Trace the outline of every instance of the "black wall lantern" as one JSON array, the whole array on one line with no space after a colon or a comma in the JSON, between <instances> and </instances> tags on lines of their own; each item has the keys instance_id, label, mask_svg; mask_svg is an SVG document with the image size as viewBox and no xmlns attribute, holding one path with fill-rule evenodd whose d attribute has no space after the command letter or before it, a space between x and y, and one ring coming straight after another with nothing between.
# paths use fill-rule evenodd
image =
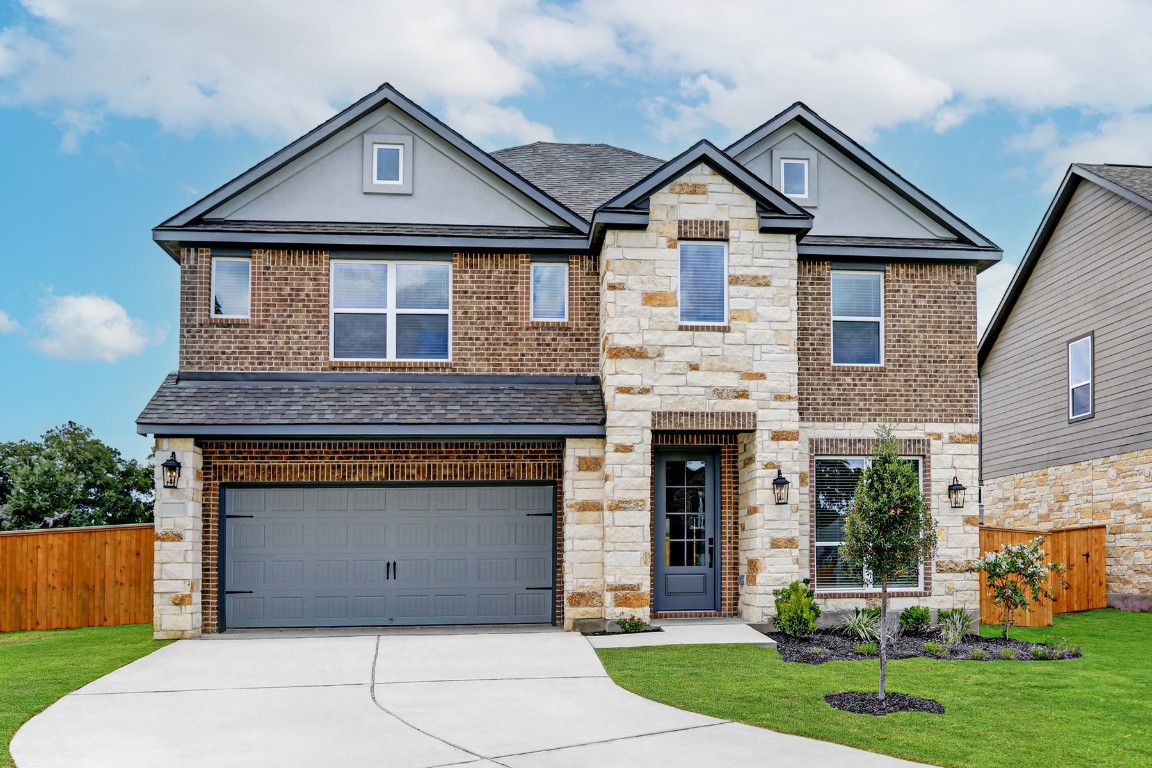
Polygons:
<instances>
[{"instance_id":1,"label":"black wall lantern","mask_svg":"<svg viewBox=\"0 0 1152 768\"><path fill-rule=\"evenodd\" d=\"M163 471L163 488L177 488L179 479L181 472L181 463L177 460L174 452L172 452L170 458L165 461L161 464Z\"/></svg>"},{"instance_id":2,"label":"black wall lantern","mask_svg":"<svg viewBox=\"0 0 1152 768\"><path fill-rule=\"evenodd\" d=\"M965 496L966 487L958 482L958 477L954 476L952 483L948 487L948 492L951 508L956 509L964 508Z\"/></svg>"},{"instance_id":3,"label":"black wall lantern","mask_svg":"<svg viewBox=\"0 0 1152 768\"><path fill-rule=\"evenodd\" d=\"M788 480L782 475L782 470L778 469L778 473L776 477L772 482L775 498L775 503L778 505L786 504L788 500L788 488L790 484Z\"/></svg>"}]
</instances>

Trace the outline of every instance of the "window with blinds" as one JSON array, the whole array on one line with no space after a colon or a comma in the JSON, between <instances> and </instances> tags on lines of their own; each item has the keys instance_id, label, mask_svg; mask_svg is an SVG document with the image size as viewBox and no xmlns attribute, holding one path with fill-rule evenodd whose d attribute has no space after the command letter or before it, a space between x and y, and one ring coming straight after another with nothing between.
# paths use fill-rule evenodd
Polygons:
<instances>
[{"instance_id":1,"label":"window with blinds","mask_svg":"<svg viewBox=\"0 0 1152 768\"><path fill-rule=\"evenodd\" d=\"M813 534L815 541L815 587L818 591L831 592L870 590L873 586L868 573L846 563L840 555L839 548L843 540L843 526L844 518L850 507L858 484L870 460L863 457L816 457L815 462L815 473L813 489L816 510ZM918 563L910 563L905 575L889 584L890 589L918 589L921 585L921 569ZM920 457L909 457L904 460L913 464L918 478L922 478Z\"/></svg>"},{"instance_id":2,"label":"window with blinds","mask_svg":"<svg viewBox=\"0 0 1152 768\"><path fill-rule=\"evenodd\" d=\"M681 324L711 324L722 325L727 323L727 254L726 245L721 243L681 243L679 245L679 303Z\"/></svg>"},{"instance_id":3,"label":"window with blinds","mask_svg":"<svg viewBox=\"0 0 1152 768\"><path fill-rule=\"evenodd\" d=\"M833 270L831 277L832 333L832 363L836 365L879 365L883 363L883 271L849 271Z\"/></svg>"},{"instance_id":4,"label":"window with blinds","mask_svg":"<svg viewBox=\"0 0 1152 768\"><path fill-rule=\"evenodd\" d=\"M211 291L212 299L211 316L223 318L248 318L250 314L250 258L214 257L211 263Z\"/></svg>"},{"instance_id":5,"label":"window with blinds","mask_svg":"<svg viewBox=\"0 0 1152 768\"><path fill-rule=\"evenodd\" d=\"M330 352L333 360L448 360L450 351L450 324L451 264L423 262L333 261L331 265Z\"/></svg>"},{"instance_id":6,"label":"window with blinds","mask_svg":"<svg viewBox=\"0 0 1152 768\"><path fill-rule=\"evenodd\" d=\"M566 321L568 317L568 274L569 268L567 263L531 263L531 320L536 321Z\"/></svg>"}]
</instances>

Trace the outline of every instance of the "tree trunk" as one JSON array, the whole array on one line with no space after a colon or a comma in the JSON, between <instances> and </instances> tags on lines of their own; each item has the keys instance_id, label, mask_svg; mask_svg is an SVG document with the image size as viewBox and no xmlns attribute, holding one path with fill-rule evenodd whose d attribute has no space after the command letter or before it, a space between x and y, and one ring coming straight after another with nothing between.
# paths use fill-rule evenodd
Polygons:
<instances>
[{"instance_id":1,"label":"tree trunk","mask_svg":"<svg viewBox=\"0 0 1152 768\"><path fill-rule=\"evenodd\" d=\"M879 646L880 669L878 699L883 702L886 697L887 653L887 644L888 634L886 629L888 597L886 579L881 583L881 610L879 626L880 641Z\"/></svg>"}]
</instances>

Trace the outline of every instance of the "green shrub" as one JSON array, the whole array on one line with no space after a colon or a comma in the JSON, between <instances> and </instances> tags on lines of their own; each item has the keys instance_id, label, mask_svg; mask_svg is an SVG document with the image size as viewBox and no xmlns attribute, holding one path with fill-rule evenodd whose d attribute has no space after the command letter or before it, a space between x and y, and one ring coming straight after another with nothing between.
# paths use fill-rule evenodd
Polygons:
<instances>
[{"instance_id":1,"label":"green shrub","mask_svg":"<svg viewBox=\"0 0 1152 768\"><path fill-rule=\"evenodd\" d=\"M845 635L854 636L860 640L865 642L877 640L879 631L879 616L868 610L863 610L857 607L840 622L839 631Z\"/></svg>"},{"instance_id":2,"label":"green shrub","mask_svg":"<svg viewBox=\"0 0 1152 768\"><path fill-rule=\"evenodd\" d=\"M870 656L874 656L878 654L878 646L876 642L864 642L853 645L853 653L860 655Z\"/></svg>"},{"instance_id":3,"label":"green shrub","mask_svg":"<svg viewBox=\"0 0 1152 768\"><path fill-rule=\"evenodd\" d=\"M925 653L938 657L947 657L950 653L950 649L948 646L937 642L931 641L926 643L923 647Z\"/></svg>"},{"instance_id":4,"label":"green shrub","mask_svg":"<svg viewBox=\"0 0 1152 768\"><path fill-rule=\"evenodd\" d=\"M617 619L616 624L626 633L644 632L650 626L646 621L633 615L626 617Z\"/></svg>"},{"instance_id":5,"label":"green shrub","mask_svg":"<svg viewBox=\"0 0 1152 768\"><path fill-rule=\"evenodd\" d=\"M815 656L823 655L826 651L826 649L822 647L818 646L809 646L804 649L807 654Z\"/></svg>"},{"instance_id":6,"label":"green shrub","mask_svg":"<svg viewBox=\"0 0 1152 768\"><path fill-rule=\"evenodd\" d=\"M1081 656L1081 646L1068 640L1066 637L1062 637L1061 640L1051 649L1058 654L1057 658L1062 658L1066 659Z\"/></svg>"},{"instance_id":7,"label":"green shrub","mask_svg":"<svg viewBox=\"0 0 1152 768\"><path fill-rule=\"evenodd\" d=\"M943 642L949 645L954 645L962 641L967 635L973 620L967 610L962 608L938 610L937 616L941 638Z\"/></svg>"},{"instance_id":8,"label":"green shrub","mask_svg":"<svg viewBox=\"0 0 1152 768\"><path fill-rule=\"evenodd\" d=\"M1013 661L1017 660L1017 654L1014 648L1005 647L999 652L999 659L1007 661Z\"/></svg>"},{"instance_id":9,"label":"green shrub","mask_svg":"<svg viewBox=\"0 0 1152 768\"><path fill-rule=\"evenodd\" d=\"M931 624L931 613L928 608L920 606L910 606L901 611L899 618L899 625L904 634L915 636L927 634Z\"/></svg>"},{"instance_id":10,"label":"green shrub","mask_svg":"<svg viewBox=\"0 0 1152 768\"><path fill-rule=\"evenodd\" d=\"M1050 658L1049 649L1043 646L1038 645L1032 647L1030 653L1032 660L1047 660Z\"/></svg>"},{"instance_id":11,"label":"green shrub","mask_svg":"<svg viewBox=\"0 0 1152 768\"><path fill-rule=\"evenodd\" d=\"M979 661L983 661L989 658L987 653L983 649L977 648L971 650L969 656L971 660Z\"/></svg>"},{"instance_id":12,"label":"green shrub","mask_svg":"<svg viewBox=\"0 0 1152 768\"><path fill-rule=\"evenodd\" d=\"M788 587L774 590L776 614L773 620L779 630L786 634L798 637L810 635L816 630L816 621L821 612L814 598L814 590L809 587L810 580L804 578L803 582L794 580Z\"/></svg>"}]
</instances>

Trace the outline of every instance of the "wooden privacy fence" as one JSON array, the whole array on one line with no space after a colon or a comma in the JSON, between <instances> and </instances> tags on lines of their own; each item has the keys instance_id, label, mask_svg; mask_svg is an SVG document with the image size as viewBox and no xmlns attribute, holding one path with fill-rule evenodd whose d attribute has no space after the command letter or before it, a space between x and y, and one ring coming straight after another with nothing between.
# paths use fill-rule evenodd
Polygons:
<instances>
[{"instance_id":1,"label":"wooden privacy fence","mask_svg":"<svg viewBox=\"0 0 1152 768\"><path fill-rule=\"evenodd\" d=\"M152 620L154 526L150 523L140 524L24 531L0 533L0 631L25 630L146 623Z\"/></svg>"},{"instance_id":2,"label":"wooden privacy fence","mask_svg":"<svg viewBox=\"0 0 1152 768\"><path fill-rule=\"evenodd\" d=\"M984 526L980 528L980 554L999 550L1005 544L1012 545L1031 542L1038 536L1044 539L1042 545L1047 563L1058 562L1068 567L1063 579L1070 585L1067 591L1061 588L1059 575L1050 575L1050 589L1056 597L1055 602L1045 600L1031 606L1031 611L1016 610L1015 619L1016 626L1035 627L1051 626L1053 613L1065 613L1106 607L1106 594L1105 525L1088 525L1055 530L1015 529ZM980 574L981 599L980 612L982 624L1000 624L999 610L988 595L985 577Z\"/></svg>"}]
</instances>

